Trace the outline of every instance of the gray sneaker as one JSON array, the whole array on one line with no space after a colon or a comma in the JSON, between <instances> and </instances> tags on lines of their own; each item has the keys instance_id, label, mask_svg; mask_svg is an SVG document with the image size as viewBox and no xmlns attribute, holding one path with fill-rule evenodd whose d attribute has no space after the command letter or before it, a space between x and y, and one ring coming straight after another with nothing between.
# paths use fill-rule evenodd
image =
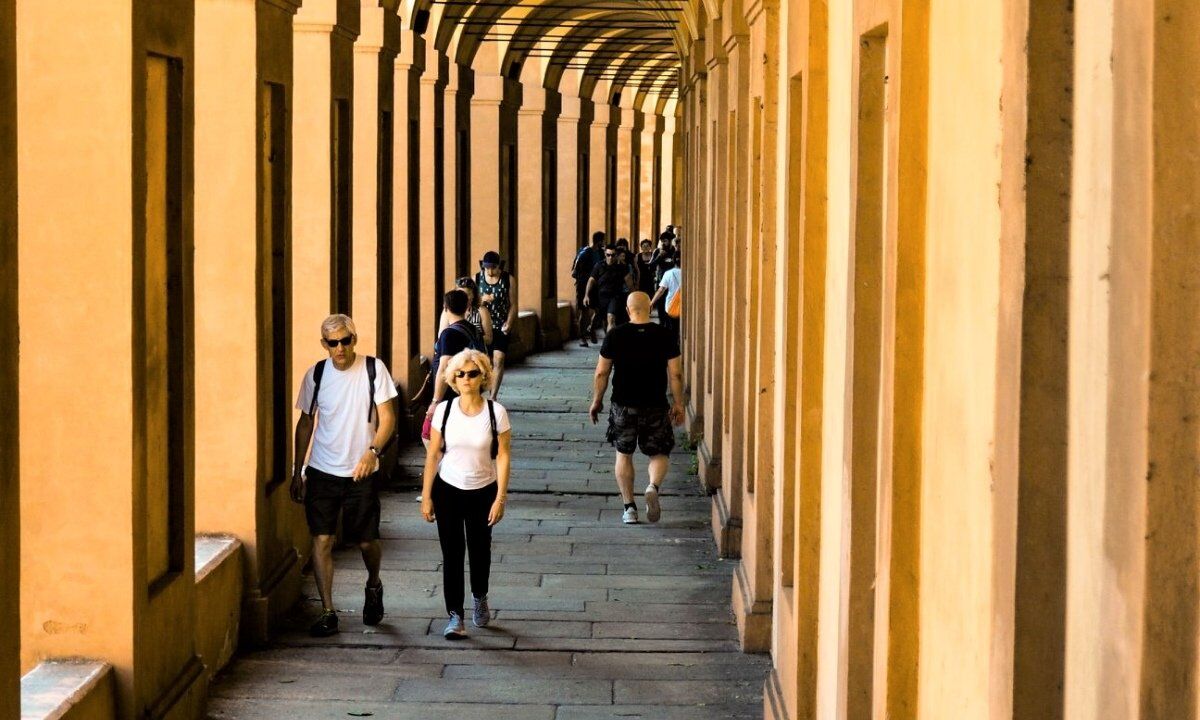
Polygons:
<instances>
[{"instance_id":1,"label":"gray sneaker","mask_svg":"<svg viewBox=\"0 0 1200 720\"><path fill-rule=\"evenodd\" d=\"M483 598L475 598L475 604L473 610L473 625L479 628L483 628L487 626L492 618L486 594Z\"/></svg>"},{"instance_id":2,"label":"gray sneaker","mask_svg":"<svg viewBox=\"0 0 1200 720\"><path fill-rule=\"evenodd\" d=\"M622 520L624 524L636 524L639 522L638 517L638 513L636 507L632 506L625 509L623 513Z\"/></svg>"},{"instance_id":3,"label":"gray sneaker","mask_svg":"<svg viewBox=\"0 0 1200 720\"><path fill-rule=\"evenodd\" d=\"M453 640L466 638L467 634L462 617L457 612L451 612L449 619L443 632L444 638Z\"/></svg>"},{"instance_id":4,"label":"gray sneaker","mask_svg":"<svg viewBox=\"0 0 1200 720\"><path fill-rule=\"evenodd\" d=\"M661 509L659 499L659 488L653 484L649 484L644 493L647 511L647 520L651 523L656 523L660 519L661 513Z\"/></svg>"}]
</instances>

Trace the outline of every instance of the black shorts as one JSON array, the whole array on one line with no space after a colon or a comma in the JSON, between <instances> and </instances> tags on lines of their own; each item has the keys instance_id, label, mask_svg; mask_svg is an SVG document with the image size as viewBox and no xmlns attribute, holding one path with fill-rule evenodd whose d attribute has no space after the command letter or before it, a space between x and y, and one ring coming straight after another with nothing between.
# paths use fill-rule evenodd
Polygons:
<instances>
[{"instance_id":1,"label":"black shorts","mask_svg":"<svg viewBox=\"0 0 1200 720\"><path fill-rule=\"evenodd\" d=\"M576 308L581 311L584 309L584 301L586 293L587 282L582 282L576 281L575 285L576 295Z\"/></svg>"},{"instance_id":2,"label":"black shorts","mask_svg":"<svg viewBox=\"0 0 1200 720\"><path fill-rule=\"evenodd\" d=\"M494 352L508 353L510 341L510 335L497 327L493 329L493 341L489 351Z\"/></svg>"},{"instance_id":3,"label":"black shorts","mask_svg":"<svg viewBox=\"0 0 1200 720\"><path fill-rule=\"evenodd\" d=\"M380 536L380 510L379 487L381 475L377 472L359 482L354 482L353 478L337 476L309 467L306 472L305 495L305 512L310 535L336 535L339 511L342 515L342 538L348 542L356 543L378 540Z\"/></svg>"},{"instance_id":4,"label":"black shorts","mask_svg":"<svg viewBox=\"0 0 1200 720\"><path fill-rule=\"evenodd\" d=\"M614 296L600 295L598 305L596 306L599 311L615 316L619 319L624 315L626 303L626 295L619 294Z\"/></svg>"},{"instance_id":5,"label":"black shorts","mask_svg":"<svg viewBox=\"0 0 1200 720\"><path fill-rule=\"evenodd\" d=\"M633 454L636 449L640 448L643 454L648 456L669 455L675 444L675 438L668 407L635 408L622 406L613 402L610 411L606 439L615 446L617 451L623 454Z\"/></svg>"}]
</instances>

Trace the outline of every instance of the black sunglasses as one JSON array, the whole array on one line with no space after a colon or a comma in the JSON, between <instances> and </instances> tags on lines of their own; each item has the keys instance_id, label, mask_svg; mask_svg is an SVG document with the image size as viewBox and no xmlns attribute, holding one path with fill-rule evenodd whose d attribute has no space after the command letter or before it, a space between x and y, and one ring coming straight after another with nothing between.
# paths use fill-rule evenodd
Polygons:
<instances>
[{"instance_id":1,"label":"black sunglasses","mask_svg":"<svg viewBox=\"0 0 1200 720\"><path fill-rule=\"evenodd\" d=\"M613 257L615 256L614 253L605 253L605 257Z\"/></svg>"},{"instance_id":2,"label":"black sunglasses","mask_svg":"<svg viewBox=\"0 0 1200 720\"><path fill-rule=\"evenodd\" d=\"M456 371L455 376L457 378L464 378L464 377L473 379L479 377L482 373L482 371L478 369L467 371Z\"/></svg>"},{"instance_id":3,"label":"black sunglasses","mask_svg":"<svg viewBox=\"0 0 1200 720\"><path fill-rule=\"evenodd\" d=\"M339 339L322 339L322 342L331 349L339 345L349 347L354 341L354 335L350 335Z\"/></svg>"}]
</instances>

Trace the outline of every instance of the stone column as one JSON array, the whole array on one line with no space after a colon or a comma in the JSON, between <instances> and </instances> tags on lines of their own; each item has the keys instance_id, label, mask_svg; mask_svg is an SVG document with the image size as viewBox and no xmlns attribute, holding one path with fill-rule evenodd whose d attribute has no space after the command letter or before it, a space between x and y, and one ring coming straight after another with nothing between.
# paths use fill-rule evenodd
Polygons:
<instances>
[{"instance_id":1,"label":"stone column","mask_svg":"<svg viewBox=\"0 0 1200 720\"><path fill-rule=\"evenodd\" d=\"M417 303L414 298L420 287L419 264L414 258L414 252L419 246L419 239L415 229L417 209L413 200L415 193L414 185L419 181L419 157L414 153L410 133L414 132L411 120L419 115L419 93L416 89L424 63L423 39L415 33L406 33L403 38L393 68L395 139L393 150L394 176L392 203L394 275L393 290L393 376L408 391L403 395L410 396L423 380L415 365L416 357L422 352L423 346L413 329L417 319Z\"/></svg>"},{"instance_id":2,"label":"stone column","mask_svg":"<svg viewBox=\"0 0 1200 720\"><path fill-rule=\"evenodd\" d=\"M470 188L471 236L470 240L472 268L486 251L499 249L500 221L500 144L501 104L503 100L503 77L476 72L470 106L471 110L470 125Z\"/></svg>"},{"instance_id":3,"label":"stone column","mask_svg":"<svg viewBox=\"0 0 1200 720\"><path fill-rule=\"evenodd\" d=\"M543 227L544 207L544 174L552 171L544 165L543 117L546 110L546 92L542 87L524 86L522 90L522 104L517 113L517 143L518 181L517 192L519 244L516 265L520 272L518 285L519 309L532 310L538 314L541 333L553 342L558 336L556 298L547 296L547 288L543 278L543 270L547 264L553 265L554 258L549 251L548 234L552 229Z\"/></svg>"},{"instance_id":4,"label":"stone column","mask_svg":"<svg viewBox=\"0 0 1200 720\"><path fill-rule=\"evenodd\" d=\"M580 102L577 97L562 95L561 100L561 111L558 119L557 150L558 171L557 176L557 249L558 301L574 303L575 297L575 282L569 273L576 253L589 239L578 237L578 218L579 210L578 145ZM569 332L564 332L564 336L569 336Z\"/></svg>"},{"instance_id":5,"label":"stone column","mask_svg":"<svg viewBox=\"0 0 1200 720\"><path fill-rule=\"evenodd\" d=\"M667 224L685 224L684 230L694 232L694 228L688 228L681 216L677 218L675 209L676 183L680 181L676 176L676 158L680 149L676 143L676 130L677 120L672 112L661 119L659 139L657 143L658 185L655 189L657 212L652 226L655 233L661 233Z\"/></svg>"},{"instance_id":6,"label":"stone column","mask_svg":"<svg viewBox=\"0 0 1200 720\"><path fill-rule=\"evenodd\" d=\"M473 275L471 259L459 251L459 235L463 220L459 215L459 194L464 191L460 188L460 164L464 161L459 156L459 93L458 74L455 65L447 72L443 92L443 137L444 171L443 216L445 240L447 247L447 265L453 268L455 274L462 272Z\"/></svg>"},{"instance_id":7,"label":"stone column","mask_svg":"<svg viewBox=\"0 0 1200 720\"><path fill-rule=\"evenodd\" d=\"M0 146L6 150L0 153L0 277L17 278L17 247L16 60L16 23L15 0L0 0ZM9 628L20 627L20 578L19 423L10 420L0 427L0 456L7 459L0 467L0 586L7 589L0 597L0 624ZM19 716L20 704L19 679L20 673L19 632L6 632L0 640L0 717L15 718ZM7 408L11 417L18 417L18 354L6 353L0 360L0 404ZM17 284L12 282L0 283L0 330L8 337L17 337L18 331Z\"/></svg>"},{"instance_id":8,"label":"stone column","mask_svg":"<svg viewBox=\"0 0 1200 720\"><path fill-rule=\"evenodd\" d=\"M196 445L196 531L234 533L244 547L245 592L240 627L243 640L253 644L267 641L271 619L292 605L299 592L300 567L294 546L277 529L303 525L303 517L288 497L286 484L292 445L287 267L275 267L276 258L285 257L290 221L287 198L290 169L286 115L292 88L292 6L251 1L198 0L196 4L196 157L204 159L195 169ZM254 317L256 353L228 353L229 318Z\"/></svg>"},{"instance_id":9,"label":"stone column","mask_svg":"<svg viewBox=\"0 0 1200 720\"><path fill-rule=\"evenodd\" d=\"M609 153L608 131L611 106L603 104L594 104L589 143L589 226L592 232L597 230L610 231L607 225L607 194L606 190L608 157ZM616 237L608 237L607 242L614 242Z\"/></svg>"},{"instance_id":10,"label":"stone column","mask_svg":"<svg viewBox=\"0 0 1200 720\"><path fill-rule=\"evenodd\" d=\"M634 231L638 241L647 237L656 243L661 227L657 224L656 199L659 195L659 186L660 176L658 170L661 166L661 143L663 118L656 114L650 114L645 116L641 142L639 174L639 194L636 200L639 204L638 223Z\"/></svg>"},{"instance_id":11,"label":"stone column","mask_svg":"<svg viewBox=\"0 0 1200 720\"><path fill-rule=\"evenodd\" d=\"M639 145L637 127L638 113L630 107L621 107L613 111L616 116L614 120L617 126L616 161L616 238L624 237L630 240L631 248L636 246L633 235L632 219L633 215L632 202L635 169L633 162L635 146Z\"/></svg>"},{"instance_id":12,"label":"stone column","mask_svg":"<svg viewBox=\"0 0 1200 720\"><path fill-rule=\"evenodd\" d=\"M437 186L435 180L435 105L438 101L440 83L435 62L428 54L436 52L431 43L427 47L426 72L422 74L419 83L420 98L417 151L419 155L419 189L417 193L419 275L419 313L418 322L422 347L431 349L437 333L437 322L441 307L441 295L438 291L439 287L448 289L445 279L439 283L439 274L446 274L445 268L439 267L438 259L439 253L435 214Z\"/></svg>"},{"instance_id":13,"label":"stone column","mask_svg":"<svg viewBox=\"0 0 1200 720\"><path fill-rule=\"evenodd\" d=\"M3 645L19 633L22 672L50 657L99 657L116 668L117 718L200 717L204 700L203 665L195 653L194 509L193 242L194 73L194 4L188 0L159 2L21 2L16 27L19 215L20 409L6 421L20 423L21 513L20 624L5 628ZM6 330L11 320L11 290L1 296ZM11 228L0 247L10 259ZM2 500L14 499L7 481Z\"/></svg>"},{"instance_id":14,"label":"stone column","mask_svg":"<svg viewBox=\"0 0 1200 720\"><path fill-rule=\"evenodd\" d=\"M699 469L701 482L708 490L722 486L721 455L723 450L722 431L724 411L722 400L725 384L722 345L726 325L724 256L726 215L724 198L728 182L726 157L728 148L725 89L727 81L727 62L721 44L713 43L714 56L705 58L708 68L708 98L706 115L701 121L710 134L705 144L703 186L695 188L703 198L703 221L697 223L706 233L702 263L704 270L703 296L710 300L709 311L696 335L704 340L703 381L704 391L703 436L699 447L700 457ZM689 263L685 257L684 267L697 268L697 257Z\"/></svg>"}]
</instances>

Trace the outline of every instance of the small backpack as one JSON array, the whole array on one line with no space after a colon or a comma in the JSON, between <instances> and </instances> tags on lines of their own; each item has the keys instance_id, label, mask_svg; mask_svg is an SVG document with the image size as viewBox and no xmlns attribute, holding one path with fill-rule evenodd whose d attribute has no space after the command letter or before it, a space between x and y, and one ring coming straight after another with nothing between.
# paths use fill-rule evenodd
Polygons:
<instances>
[{"instance_id":1,"label":"small backpack","mask_svg":"<svg viewBox=\"0 0 1200 720\"><path fill-rule=\"evenodd\" d=\"M490 451L491 459L495 460L498 455L499 444L497 427L493 401L489 398L486 402L489 415L492 438ZM442 443L441 450L443 454L447 451L446 438L446 431L451 408L452 399L447 402L447 409L443 416L440 429Z\"/></svg>"}]
</instances>

